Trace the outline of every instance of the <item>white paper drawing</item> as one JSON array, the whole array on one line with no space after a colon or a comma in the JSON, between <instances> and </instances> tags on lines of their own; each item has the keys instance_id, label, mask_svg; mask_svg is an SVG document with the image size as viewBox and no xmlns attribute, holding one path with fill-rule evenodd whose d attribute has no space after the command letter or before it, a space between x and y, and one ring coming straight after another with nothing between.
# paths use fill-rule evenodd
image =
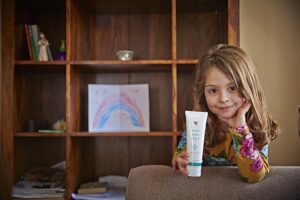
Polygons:
<instances>
[{"instance_id":1,"label":"white paper drawing","mask_svg":"<svg viewBox=\"0 0 300 200\"><path fill-rule=\"evenodd\" d=\"M88 87L88 94L89 102L88 106L89 110L89 132L149 132L149 91L148 84L113 85L89 84Z\"/></svg>"}]
</instances>

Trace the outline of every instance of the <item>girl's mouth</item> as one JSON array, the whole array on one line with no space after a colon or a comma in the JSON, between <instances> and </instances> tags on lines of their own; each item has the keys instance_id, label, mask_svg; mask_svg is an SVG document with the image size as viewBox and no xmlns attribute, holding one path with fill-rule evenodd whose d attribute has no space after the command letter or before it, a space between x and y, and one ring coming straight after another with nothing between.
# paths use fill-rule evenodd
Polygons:
<instances>
[{"instance_id":1,"label":"girl's mouth","mask_svg":"<svg viewBox=\"0 0 300 200\"><path fill-rule=\"evenodd\" d=\"M219 108L222 112L226 112L230 110L233 106L232 104L231 106L219 107Z\"/></svg>"}]
</instances>

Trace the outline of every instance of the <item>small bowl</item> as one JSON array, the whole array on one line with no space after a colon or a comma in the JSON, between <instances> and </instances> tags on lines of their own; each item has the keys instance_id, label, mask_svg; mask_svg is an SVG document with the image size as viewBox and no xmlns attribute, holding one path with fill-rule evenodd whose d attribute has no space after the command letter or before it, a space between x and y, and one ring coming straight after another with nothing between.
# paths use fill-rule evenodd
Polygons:
<instances>
[{"instance_id":1,"label":"small bowl","mask_svg":"<svg viewBox=\"0 0 300 200\"><path fill-rule=\"evenodd\" d=\"M121 50L116 53L116 54L119 60L126 61L132 60L134 55L134 52L130 50Z\"/></svg>"}]
</instances>

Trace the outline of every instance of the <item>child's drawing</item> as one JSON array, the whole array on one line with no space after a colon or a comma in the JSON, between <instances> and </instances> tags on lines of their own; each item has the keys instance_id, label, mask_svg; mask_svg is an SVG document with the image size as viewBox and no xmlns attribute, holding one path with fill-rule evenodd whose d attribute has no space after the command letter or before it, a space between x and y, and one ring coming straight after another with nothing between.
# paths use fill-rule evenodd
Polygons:
<instances>
[{"instance_id":1,"label":"child's drawing","mask_svg":"<svg viewBox=\"0 0 300 200\"><path fill-rule=\"evenodd\" d=\"M133 132L149 132L149 90L147 84L127 85L97 85L91 84L88 86L89 94L89 132L124 132L128 131Z\"/></svg>"}]
</instances>

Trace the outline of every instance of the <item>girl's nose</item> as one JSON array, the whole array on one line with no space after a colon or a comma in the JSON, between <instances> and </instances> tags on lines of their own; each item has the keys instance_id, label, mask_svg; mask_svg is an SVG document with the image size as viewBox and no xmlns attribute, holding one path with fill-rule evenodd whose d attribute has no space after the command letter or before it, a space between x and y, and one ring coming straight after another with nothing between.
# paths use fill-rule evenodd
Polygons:
<instances>
[{"instance_id":1,"label":"girl's nose","mask_svg":"<svg viewBox=\"0 0 300 200\"><path fill-rule=\"evenodd\" d=\"M224 103L229 101L229 94L226 92L224 91L220 93L220 102L223 102Z\"/></svg>"}]
</instances>

